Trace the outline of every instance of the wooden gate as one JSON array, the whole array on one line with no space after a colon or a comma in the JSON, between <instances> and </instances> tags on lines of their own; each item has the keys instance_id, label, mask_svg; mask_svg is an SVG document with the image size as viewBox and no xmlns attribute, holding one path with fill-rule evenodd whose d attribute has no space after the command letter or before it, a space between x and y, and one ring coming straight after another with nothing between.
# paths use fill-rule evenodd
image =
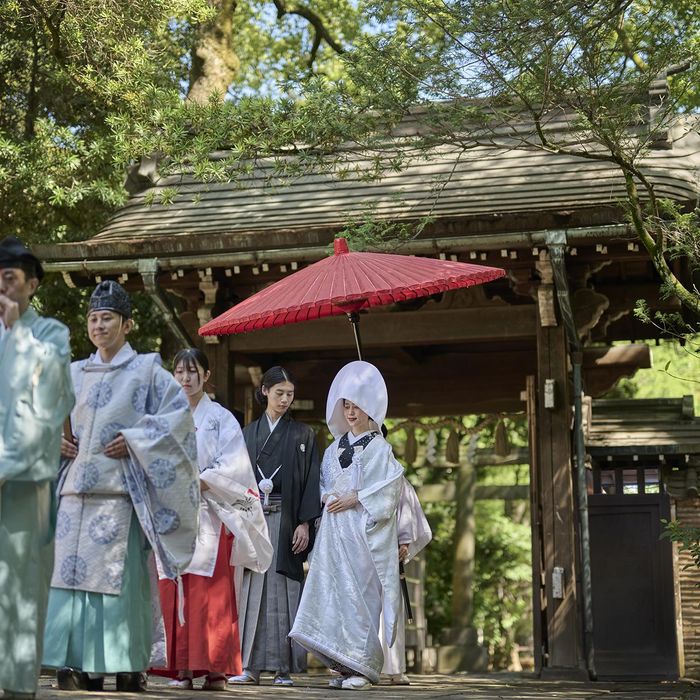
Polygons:
<instances>
[{"instance_id":1,"label":"wooden gate","mask_svg":"<svg viewBox=\"0 0 700 700\"><path fill-rule=\"evenodd\" d=\"M625 493L624 488L619 488L616 495L596 493L589 496L594 629L595 664L599 678L617 679L646 678L662 679L677 678L679 673L675 620L672 547L668 540L659 538L663 527L661 519L670 519L670 498L664 493L645 494L642 486L637 493Z\"/></svg>"}]
</instances>

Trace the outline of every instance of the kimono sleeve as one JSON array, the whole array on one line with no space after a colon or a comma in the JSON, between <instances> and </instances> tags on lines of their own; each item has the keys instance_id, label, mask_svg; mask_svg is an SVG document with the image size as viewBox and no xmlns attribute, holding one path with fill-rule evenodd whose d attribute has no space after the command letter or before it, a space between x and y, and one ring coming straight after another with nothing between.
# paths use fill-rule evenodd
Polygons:
<instances>
[{"instance_id":1,"label":"kimono sleeve","mask_svg":"<svg viewBox=\"0 0 700 700\"><path fill-rule=\"evenodd\" d=\"M75 402L70 373L70 349L68 328L53 319L40 319L31 327L18 324L8 333L5 342L2 372L5 381L9 382L10 394L17 399L13 418L0 446L0 481L20 476L24 480L40 480L55 477L58 470L61 428Z\"/></svg>"},{"instance_id":2,"label":"kimono sleeve","mask_svg":"<svg viewBox=\"0 0 700 700\"><path fill-rule=\"evenodd\" d=\"M331 460L333 459L333 453L336 449L336 442L335 442L326 449L324 453L320 471L320 500L325 503L325 499L333 492L333 482L329 482L329 473Z\"/></svg>"},{"instance_id":3,"label":"kimono sleeve","mask_svg":"<svg viewBox=\"0 0 700 700\"><path fill-rule=\"evenodd\" d=\"M220 483L224 480L236 483L243 490L251 489L257 496L257 486L247 449L241 429L234 416L228 411L222 409L217 413L218 429L216 439L216 446L213 452L213 458L200 474L200 478L207 483Z\"/></svg>"},{"instance_id":4,"label":"kimono sleeve","mask_svg":"<svg viewBox=\"0 0 700 700\"><path fill-rule=\"evenodd\" d=\"M364 487L358 491L358 500L367 512L371 522L376 523L395 517L397 510L402 486L403 468L394 457L389 445L385 444L378 454L373 454L364 467Z\"/></svg>"},{"instance_id":5,"label":"kimono sleeve","mask_svg":"<svg viewBox=\"0 0 700 700\"><path fill-rule=\"evenodd\" d=\"M234 536L230 561L231 566L241 566L256 572L263 573L270 567L274 553L246 445L239 424L230 412L221 409L218 416L219 428L217 444L213 460L200 474L201 480L207 483L210 489L203 491L203 496L223 523Z\"/></svg>"},{"instance_id":6,"label":"kimono sleeve","mask_svg":"<svg viewBox=\"0 0 700 700\"><path fill-rule=\"evenodd\" d=\"M320 490L320 457L313 430L305 426L306 437L300 446L304 478L301 490L301 496L295 526L299 524L312 521L319 517L321 513Z\"/></svg>"},{"instance_id":7,"label":"kimono sleeve","mask_svg":"<svg viewBox=\"0 0 700 700\"><path fill-rule=\"evenodd\" d=\"M126 479L138 517L146 535L157 553L162 570L170 578L183 571L192 560L198 528L199 498L199 472L197 464L196 441L192 416L182 389L172 376L159 366L154 366L146 406L148 412L131 427L120 431L127 443L130 459L123 461L127 470Z\"/></svg>"},{"instance_id":8,"label":"kimono sleeve","mask_svg":"<svg viewBox=\"0 0 700 700\"><path fill-rule=\"evenodd\" d=\"M408 544L408 561L425 547L432 538L432 533L414 488L404 476L402 480L402 487L397 520L399 544Z\"/></svg>"}]
</instances>

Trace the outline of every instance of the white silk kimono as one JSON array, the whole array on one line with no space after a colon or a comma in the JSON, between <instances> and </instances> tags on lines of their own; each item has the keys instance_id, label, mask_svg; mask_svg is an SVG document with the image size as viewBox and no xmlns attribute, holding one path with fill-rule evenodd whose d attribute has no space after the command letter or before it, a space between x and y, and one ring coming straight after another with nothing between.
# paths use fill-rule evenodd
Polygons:
<instances>
[{"instance_id":1,"label":"white silk kimono","mask_svg":"<svg viewBox=\"0 0 700 700\"><path fill-rule=\"evenodd\" d=\"M394 457L390 445L378 434L361 452L356 452L351 465L343 470L338 459L338 439L326 450L321 469L321 497L357 490L358 505L339 513L323 513L304 590L290 637L332 669L364 676L377 683L383 663L383 654L379 636L380 613L384 610L386 642L393 645L401 605L397 540L397 509L402 487L403 469Z\"/></svg>"},{"instance_id":2,"label":"white silk kimono","mask_svg":"<svg viewBox=\"0 0 700 700\"><path fill-rule=\"evenodd\" d=\"M209 488L201 492L200 521L195 552L186 573L211 577L215 568L222 522L234 536L230 564L264 574L272 560L273 552L247 448L238 422L228 410L204 395L193 412L196 431L197 453L201 479Z\"/></svg>"}]
</instances>

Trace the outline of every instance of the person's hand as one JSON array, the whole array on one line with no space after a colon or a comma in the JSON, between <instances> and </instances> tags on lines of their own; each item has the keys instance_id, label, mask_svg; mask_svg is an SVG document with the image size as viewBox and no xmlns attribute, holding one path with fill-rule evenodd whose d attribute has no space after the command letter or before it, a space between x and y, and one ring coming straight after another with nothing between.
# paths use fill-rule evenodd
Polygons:
<instances>
[{"instance_id":1,"label":"person's hand","mask_svg":"<svg viewBox=\"0 0 700 700\"><path fill-rule=\"evenodd\" d=\"M336 513L344 511L354 507L358 502L357 491L352 491L336 498L337 499L326 505L326 510L332 513Z\"/></svg>"},{"instance_id":2,"label":"person's hand","mask_svg":"<svg viewBox=\"0 0 700 700\"><path fill-rule=\"evenodd\" d=\"M405 562L408 556L409 550L409 545L407 544L399 544L399 561L401 562Z\"/></svg>"},{"instance_id":3,"label":"person's hand","mask_svg":"<svg viewBox=\"0 0 700 700\"><path fill-rule=\"evenodd\" d=\"M210 489L210 487L204 480L200 480L200 493L202 493L205 491Z\"/></svg>"},{"instance_id":4,"label":"person's hand","mask_svg":"<svg viewBox=\"0 0 700 700\"><path fill-rule=\"evenodd\" d=\"M3 294L0 294L0 318L9 330L19 318L20 316L18 303Z\"/></svg>"},{"instance_id":5,"label":"person's hand","mask_svg":"<svg viewBox=\"0 0 700 700\"><path fill-rule=\"evenodd\" d=\"M105 456L116 459L128 457L129 455L126 440L120 433L116 438L109 442L105 447L104 452Z\"/></svg>"},{"instance_id":6,"label":"person's hand","mask_svg":"<svg viewBox=\"0 0 700 700\"><path fill-rule=\"evenodd\" d=\"M307 522L304 522L297 526L294 532L292 540L292 552L295 554L299 554L307 548L309 543L309 526Z\"/></svg>"},{"instance_id":7,"label":"person's hand","mask_svg":"<svg viewBox=\"0 0 700 700\"><path fill-rule=\"evenodd\" d=\"M60 452L62 457L69 459L75 459L78 454L78 450L77 445L69 440L62 436L61 439L61 445Z\"/></svg>"}]
</instances>

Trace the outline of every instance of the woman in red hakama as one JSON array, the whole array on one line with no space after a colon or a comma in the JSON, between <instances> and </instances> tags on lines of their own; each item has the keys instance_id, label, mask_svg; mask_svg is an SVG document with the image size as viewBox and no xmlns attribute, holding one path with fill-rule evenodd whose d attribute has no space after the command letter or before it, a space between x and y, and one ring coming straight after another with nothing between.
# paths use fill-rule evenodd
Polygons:
<instances>
[{"instance_id":1,"label":"woman in red hakama","mask_svg":"<svg viewBox=\"0 0 700 700\"><path fill-rule=\"evenodd\" d=\"M240 427L232 414L204 393L204 386L210 374L206 356L196 348L178 352L174 364L174 375L183 388L193 413L200 473L200 493L189 494L200 501L200 527L193 559L182 579L184 594L184 624L180 625L177 582L165 579L158 582L166 639L167 668L152 669L155 674L172 676L171 687L192 689L194 677L206 676L202 690L221 690L225 688L227 676L241 673L241 658L234 581L234 566L264 572L271 564L272 550L252 468Z\"/></svg>"}]
</instances>

